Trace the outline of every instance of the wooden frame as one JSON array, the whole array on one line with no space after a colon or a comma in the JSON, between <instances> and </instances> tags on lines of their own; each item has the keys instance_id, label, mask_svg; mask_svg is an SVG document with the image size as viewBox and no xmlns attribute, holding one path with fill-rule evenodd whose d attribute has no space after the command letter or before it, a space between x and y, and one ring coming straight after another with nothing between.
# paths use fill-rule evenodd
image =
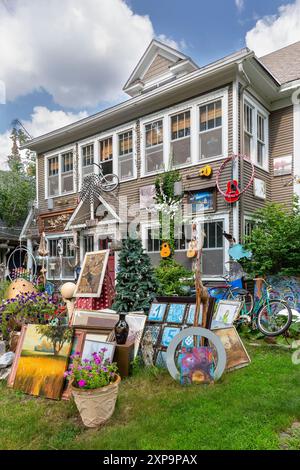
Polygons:
<instances>
[{"instance_id":1,"label":"wooden frame","mask_svg":"<svg viewBox=\"0 0 300 470\"><path fill-rule=\"evenodd\" d=\"M204 209L201 211L193 211L192 209L192 213L195 215L203 213L211 213L216 212L217 208L217 193L216 188L215 186L211 186L206 188L196 190L192 190L188 191L187 196L187 200L189 205L198 204L195 202L191 202L191 198L194 194L198 193L211 192L212 194L212 203L213 207L209 209Z\"/></svg>"},{"instance_id":2,"label":"wooden frame","mask_svg":"<svg viewBox=\"0 0 300 470\"><path fill-rule=\"evenodd\" d=\"M13 363L10 374L7 381L7 386L12 388L14 383L14 381L16 374L19 358L21 353L27 327L27 325L23 325L21 331L17 346L15 353L15 357Z\"/></svg>"},{"instance_id":3,"label":"wooden frame","mask_svg":"<svg viewBox=\"0 0 300 470\"><path fill-rule=\"evenodd\" d=\"M86 253L84 259L79 278L77 282L76 287L74 293L74 297L100 297L101 292L104 278L107 266L109 255L109 250L102 250ZM101 272L91 273L90 270L92 267L89 262L93 264L93 270L99 266L95 266L95 258L99 257L98 263L100 263L99 268L101 268ZM88 276L97 277L96 283L97 284L93 286L91 286L91 280L87 280ZM87 290L86 284L90 286ZM97 285L97 291L96 289L96 285Z\"/></svg>"},{"instance_id":4,"label":"wooden frame","mask_svg":"<svg viewBox=\"0 0 300 470\"><path fill-rule=\"evenodd\" d=\"M115 313L105 313L100 311L80 309L75 309L73 317L72 326L76 328L99 328L97 329L106 328L113 328L119 319L119 315ZM82 316L82 320L86 320L84 323L79 321L78 316Z\"/></svg>"},{"instance_id":5,"label":"wooden frame","mask_svg":"<svg viewBox=\"0 0 300 470\"><path fill-rule=\"evenodd\" d=\"M227 360L226 365L226 370L230 371L247 366L251 363L251 359L235 327L231 326L232 327L214 329L211 331L215 334L220 338L225 348ZM237 356L240 355L240 357Z\"/></svg>"},{"instance_id":6,"label":"wooden frame","mask_svg":"<svg viewBox=\"0 0 300 470\"><path fill-rule=\"evenodd\" d=\"M237 318L240 312L242 305L242 303L238 301L223 299L225 300L220 300L217 305L216 310L213 316L214 325L217 329L218 325L220 325L219 328L232 326L234 322ZM225 307L227 306L229 310L235 308L235 312L233 314L231 311L231 321L227 323L226 322L221 320L221 319L218 320L217 318L220 311L225 305Z\"/></svg>"}]
</instances>

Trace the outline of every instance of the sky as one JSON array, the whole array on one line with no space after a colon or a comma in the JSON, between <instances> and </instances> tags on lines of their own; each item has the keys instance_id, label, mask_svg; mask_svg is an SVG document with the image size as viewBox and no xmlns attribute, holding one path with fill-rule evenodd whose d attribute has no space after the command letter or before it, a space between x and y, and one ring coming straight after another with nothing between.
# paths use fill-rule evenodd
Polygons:
<instances>
[{"instance_id":1,"label":"sky","mask_svg":"<svg viewBox=\"0 0 300 470\"><path fill-rule=\"evenodd\" d=\"M128 98L122 91L122 87L151 40L156 38L180 50L191 57L200 67L246 46L255 51L258 57L300 40L300 0L209 0L82 0L0 0L0 169L6 169L6 158L11 148L10 133L12 120L19 119L32 137L36 137L85 117Z\"/></svg>"}]
</instances>

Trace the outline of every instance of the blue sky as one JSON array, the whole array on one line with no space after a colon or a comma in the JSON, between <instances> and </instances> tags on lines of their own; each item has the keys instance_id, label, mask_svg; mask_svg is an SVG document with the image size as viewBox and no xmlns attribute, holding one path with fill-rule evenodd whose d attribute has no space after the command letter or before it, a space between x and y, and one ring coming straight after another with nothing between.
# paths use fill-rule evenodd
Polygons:
<instances>
[{"instance_id":1,"label":"blue sky","mask_svg":"<svg viewBox=\"0 0 300 470\"><path fill-rule=\"evenodd\" d=\"M247 32L255 31L249 42L260 50L264 37L275 36L269 49L281 47L300 38L298 23L292 27L296 31L286 32L289 19L298 15L300 25L300 0L209 0L128 0L124 6L122 0L50 0L0 0L0 30L8 31L4 39L4 47L0 57L0 63L4 64L0 77L7 85L7 101L5 105L0 104L0 156L5 132L9 129L13 119L18 118L27 124L32 135L50 130L55 124L59 127L80 117L93 113L126 98L121 89L130 71L139 58L146 45L152 37L165 38L170 44L174 43L201 66L226 55L245 46ZM297 6L297 10L283 10L284 5ZM265 25L262 32L257 22L262 19ZM55 30L56 21L62 21L60 29ZM60 115L51 115L50 111L63 111ZM14 28L19 32L19 40L15 39ZM89 48L89 42L96 37L93 47ZM18 24L12 26L11 20L18 20ZM57 1L60 6L59 10L54 8ZM0 32L0 42L3 46L3 39ZM91 23L91 28L81 25ZM42 119L48 119L49 123L43 123ZM150 20L143 19L146 14ZM80 21L74 27L78 17ZM75 14L73 6L77 7Z\"/></svg>"}]
</instances>

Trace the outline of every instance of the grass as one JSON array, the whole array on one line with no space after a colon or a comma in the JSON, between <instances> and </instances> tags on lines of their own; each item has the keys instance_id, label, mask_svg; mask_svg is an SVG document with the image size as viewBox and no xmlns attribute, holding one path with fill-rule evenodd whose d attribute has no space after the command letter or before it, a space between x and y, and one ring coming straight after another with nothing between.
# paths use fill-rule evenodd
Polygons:
<instances>
[{"instance_id":1,"label":"grass","mask_svg":"<svg viewBox=\"0 0 300 470\"><path fill-rule=\"evenodd\" d=\"M300 419L300 367L293 364L291 360L291 352L267 347L253 348L247 347L252 359L252 364L245 368L224 375L220 382L212 386L199 386L183 387L174 382L165 370L156 374L141 370L133 377L122 382L116 410L114 416L106 426L99 430L87 430L82 426L74 402L57 402L40 398L34 398L7 388L1 382L0 389L0 420L1 424L0 449L105 449L109 450L142 449L150 450L159 449L279 449L281 445L280 434L291 427L294 422ZM297 429L285 443L285 448L300 449L300 434Z\"/></svg>"}]
</instances>

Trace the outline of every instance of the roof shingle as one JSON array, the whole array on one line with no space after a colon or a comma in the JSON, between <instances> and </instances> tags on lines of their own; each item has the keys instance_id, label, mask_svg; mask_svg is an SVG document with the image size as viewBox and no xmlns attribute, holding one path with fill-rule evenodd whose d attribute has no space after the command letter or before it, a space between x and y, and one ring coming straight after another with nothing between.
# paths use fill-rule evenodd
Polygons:
<instances>
[{"instance_id":1,"label":"roof shingle","mask_svg":"<svg viewBox=\"0 0 300 470\"><path fill-rule=\"evenodd\" d=\"M259 59L279 81L281 84L289 82L300 79L300 41L273 52L269 54L259 58Z\"/></svg>"}]
</instances>

